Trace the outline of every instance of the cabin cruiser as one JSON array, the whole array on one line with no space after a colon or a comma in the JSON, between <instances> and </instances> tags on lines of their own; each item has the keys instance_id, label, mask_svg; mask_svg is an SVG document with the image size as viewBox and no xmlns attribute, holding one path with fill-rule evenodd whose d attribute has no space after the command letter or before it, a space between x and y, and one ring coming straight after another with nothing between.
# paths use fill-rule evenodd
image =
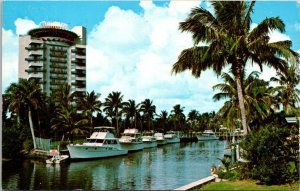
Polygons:
<instances>
[{"instance_id":1,"label":"cabin cruiser","mask_svg":"<svg viewBox=\"0 0 300 191\"><path fill-rule=\"evenodd\" d=\"M157 143L158 146L167 144L167 140L164 138L164 134L162 133L156 132L154 135L155 139L156 137Z\"/></svg>"},{"instance_id":2,"label":"cabin cruiser","mask_svg":"<svg viewBox=\"0 0 300 191\"><path fill-rule=\"evenodd\" d=\"M150 148L157 147L158 144L156 139L153 135L153 132L144 132L142 137L143 145L144 143L144 148Z\"/></svg>"},{"instance_id":3,"label":"cabin cruiser","mask_svg":"<svg viewBox=\"0 0 300 191\"><path fill-rule=\"evenodd\" d=\"M179 143L180 142L180 138L178 137L174 131L168 131L164 136L164 137L167 141L167 143Z\"/></svg>"},{"instance_id":4,"label":"cabin cruiser","mask_svg":"<svg viewBox=\"0 0 300 191\"><path fill-rule=\"evenodd\" d=\"M126 155L128 152L128 150L121 148L118 138L115 137L115 132L113 127L107 127L101 126L103 127L96 127L95 126L94 131L90 137L90 138L85 139L87 140L82 144L71 144L67 145L68 150L69 150L71 160L72 159L85 159L100 158L116 156L122 155Z\"/></svg>"},{"instance_id":5,"label":"cabin cruiser","mask_svg":"<svg viewBox=\"0 0 300 191\"><path fill-rule=\"evenodd\" d=\"M125 149L129 151L138 151L143 149L144 147L143 140L142 142L142 137L141 133L138 132L138 129L125 129L124 132L119 140L121 147L121 148Z\"/></svg>"},{"instance_id":6,"label":"cabin cruiser","mask_svg":"<svg viewBox=\"0 0 300 191\"><path fill-rule=\"evenodd\" d=\"M211 130L206 130L202 133L197 134L197 137L198 141L213 140L218 140L219 138L219 137L215 135L215 133Z\"/></svg>"}]
</instances>

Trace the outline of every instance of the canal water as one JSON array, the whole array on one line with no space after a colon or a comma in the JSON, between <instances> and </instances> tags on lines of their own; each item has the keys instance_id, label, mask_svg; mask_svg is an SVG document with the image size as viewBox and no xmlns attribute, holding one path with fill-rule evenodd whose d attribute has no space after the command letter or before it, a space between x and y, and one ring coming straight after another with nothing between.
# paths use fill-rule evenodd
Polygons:
<instances>
[{"instance_id":1,"label":"canal water","mask_svg":"<svg viewBox=\"0 0 300 191\"><path fill-rule=\"evenodd\" d=\"M212 164L218 165L221 162L216 158L223 158L225 141L208 141L206 142L184 143L171 144L156 148L148 149L123 156L111 158L88 161L68 162L64 164L49 165L42 161L25 160L23 161L2 161L2 188L12 190L71 190L75 189L96 190L171 190L208 176L210 175L210 169Z\"/></svg>"}]
</instances>

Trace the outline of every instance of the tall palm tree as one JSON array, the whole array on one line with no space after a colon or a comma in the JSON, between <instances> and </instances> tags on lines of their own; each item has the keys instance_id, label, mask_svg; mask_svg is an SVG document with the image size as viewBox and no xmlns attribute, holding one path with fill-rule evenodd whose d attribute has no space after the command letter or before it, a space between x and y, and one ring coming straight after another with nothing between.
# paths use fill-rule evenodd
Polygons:
<instances>
[{"instance_id":1,"label":"tall palm tree","mask_svg":"<svg viewBox=\"0 0 300 191\"><path fill-rule=\"evenodd\" d=\"M68 107L74 100L75 94L71 92L71 86L69 84L65 83L65 84L60 85L58 89L54 91L52 95L57 106L58 105L60 107Z\"/></svg>"},{"instance_id":2,"label":"tall palm tree","mask_svg":"<svg viewBox=\"0 0 300 191\"><path fill-rule=\"evenodd\" d=\"M41 104L42 96L41 90L39 85L38 82L33 80L19 79L19 80L18 84L14 83L7 89L6 93L8 97L9 106L8 106L10 111L15 112L17 113L18 117L18 122L20 122L19 117L21 110L27 110L29 124L31 132L33 143L34 149L36 149L37 148L35 139L34 128L34 124L32 118L32 112L38 109Z\"/></svg>"},{"instance_id":3,"label":"tall palm tree","mask_svg":"<svg viewBox=\"0 0 300 191\"><path fill-rule=\"evenodd\" d=\"M119 134L119 123L118 125L119 118L121 115L121 109L123 108L123 104L122 99L123 101L123 95L121 95L121 92L111 92L113 93L109 93L108 97L106 99L105 97L104 110L108 115L111 115L111 119L115 118L116 122L116 132L118 136Z\"/></svg>"},{"instance_id":4,"label":"tall palm tree","mask_svg":"<svg viewBox=\"0 0 300 191\"><path fill-rule=\"evenodd\" d=\"M123 112L130 121L131 127L133 126L133 121L135 125L135 128L137 128L136 125L138 124L136 124L138 112L140 104L136 104L134 100L130 99L126 102L124 102L123 111Z\"/></svg>"},{"instance_id":5,"label":"tall palm tree","mask_svg":"<svg viewBox=\"0 0 300 191\"><path fill-rule=\"evenodd\" d=\"M300 91L297 87L297 86L300 82L300 76L298 72L297 71L297 65L293 64L285 71L278 71L276 75L278 76L276 77L272 77L270 80L278 83L278 86L273 89L274 93L276 93L279 98L285 112L288 113L294 108L295 110L296 106L296 103L300 104Z\"/></svg>"},{"instance_id":6,"label":"tall palm tree","mask_svg":"<svg viewBox=\"0 0 300 191\"><path fill-rule=\"evenodd\" d=\"M258 118L265 119L270 112L272 101L271 103L272 98L270 94L268 83L263 80L258 79L259 72L255 71L250 73L247 77L243 76L242 83L244 88L242 89L244 97L245 109L246 114L249 116L248 121L249 123L251 119L256 119ZM237 84L234 77L228 73L223 73L222 76L224 83L220 83L212 87L215 90L220 90L220 92L215 94L212 98L216 101L223 99L230 99L225 102L223 107L219 111L223 118L227 119L227 125L232 125L235 121L240 119L239 105L237 88Z\"/></svg>"},{"instance_id":7,"label":"tall palm tree","mask_svg":"<svg viewBox=\"0 0 300 191\"><path fill-rule=\"evenodd\" d=\"M197 120L199 116L199 112L196 110L191 110L188 114L188 116L187 120L190 122L192 129L196 129L197 121Z\"/></svg>"},{"instance_id":8,"label":"tall palm tree","mask_svg":"<svg viewBox=\"0 0 300 191\"><path fill-rule=\"evenodd\" d=\"M99 96L94 93L96 92L92 91L91 93L87 92L85 94L82 99L79 100L79 104L80 106L83 110L83 114L87 116L89 118L90 128L90 133L93 128L93 113L101 111L100 109L101 105L101 101L99 100Z\"/></svg>"},{"instance_id":9,"label":"tall palm tree","mask_svg":"<svg viewBox=\"0 0 300 191\"><path fill-rule=\"evenodd\" d=\"M183 123L184 125L185 120L185 116L183 112L184 111L184 107L180 107L182 106L179 104L178 104L174 106L173 109L172 111L171 109L171 114L170 116L173 120L174 121L175 129L179 130L178 129L178 126L176 125L179 125L179 128L182 127Z\"/></svg>"},{"instance_id":10,"label":"tall palm tree","mask_svg":"<svg viewBox=\"0 0 300 191\"><path fill-rule=\"evenodd\" d=\"M190 70L193 76L200 77L201 72L211 68L219 75L226 66L229 66L234 75L237 86L238 98L244 132L247 134L247 127L245 110L245 106L243 100L241 77L244 73L246 64L251 62L259 65L262 70L264 64L281 71L285 71L287 64L287 59L291 58L296 62L299 58L299 54L290 49L292 42L288 40L275 42L270 42L269 30L277 30L281 32L285 32L285 26L282 20L278 17L266 18L252 30L250 29L251 21L251 16L255 3L254 1L211 1L215 14L210 13L209 11L198 7L192 9L188 17L185 21L180 23L179 29L183 32L191 32L193 36L194 47L183 50L179 56L177 62L173 65L172 72L176 74L185 70ZM199 44L204 43L204 45Z\"/></svg>"},{"instance_id":11,"label":"tall palm tree","mask_svg":"<svg viewBox=\"0 0 300 191\"><path fill-rule=\"evenodd\" d=\"M166 127L169 119L168 118L168 112L166 110L162 110L160 114L158 116L157 121L162 124L162 127L165 131L166 129Z\"/></svg>"},{"instance_id":12,"label":"tall palm tree","mask_svg":"<svg viewBox=\"0 0 300 191\"><path fill-rule=\"evenodd\" d=\"M150 100L150 99L146 99L141 103L140 110L143 114L143 115L146 119L148 124L148 129L150 132L151 128L150 130L150 125L154 116L154 115L156 112L156 107L157 106L153 105L153 101Z\"/></svg>"}]
</instances>

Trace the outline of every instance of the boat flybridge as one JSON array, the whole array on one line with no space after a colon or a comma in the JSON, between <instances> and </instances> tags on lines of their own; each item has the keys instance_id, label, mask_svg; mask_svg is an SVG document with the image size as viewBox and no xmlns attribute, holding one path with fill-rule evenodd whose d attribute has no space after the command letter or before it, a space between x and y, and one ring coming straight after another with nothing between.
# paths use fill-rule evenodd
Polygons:
<instances>
[{"instance_id":1,"label":"boat flybridge","mask_svg":"<svg viewBox=\"0 0 300 191\"><path fill-rule=\"evenodd\" d=\"M125 149L129 151L138 151L143 149L144 147L143 140L142 142L142 137L141 133L138 132L138 129L134 129L135 128L131 129L125 129L124 132L119 140L120 142L121 148Z\"/></svg>"},{"instance_id":2,"label":"boat flybridge","mask_svg":"<svg viewBox=\"0 0 300 191\"><path fill-rule=\"evenodd\" d=\"M167 144L167 140L164 138L164 134L159 132L156 132L154 135L154 136L156 139L157 140L157 144L158 146Z\"/></svg>"},{"instance_id":3,"label":"boat flybridge","mask_svg":"<svg viewBox=\"0 0 300 191\"><path fill-rule=\"evenodd\" d=\"M180 139L174 131L170 131L166 132L166 134L164 135L164 139L166 139L168 144L171 143L179 143L180 141Z\"/></svg>"},{"instance_id":4,"label":"boat flybridge","mask_svg":"<svg viewBox=\"0 0 300 191\"><path fill-rule=\"evenodd\" d=\"M121 148L118 138L115 137L115 131L113 127L110 127L102 126L100 127L96 127L95 126L94 131L90 137L90 138L85 139L87 140L82 144L71 144L67 145L68 150L69 150L71 160L72 159L85 159L100 158L116 156L122 155L126 155L128 152L128 150Z\"/></svg>"},{"instance_id":5,"label":"boat flybridge","mask_svg":"<svg viewBox=\"0 0 300 191\"><path fill-rule=\"evenodd\" d=\"M143 133L142 140L144 144L144 148L150 148L157 147L158 144L156 138L154 137L154 133L150 131L147 131Z\"/></svg>"},{"instance_id":6,"label":"boat flybridge","mask_svg":"<svg viewBox=\"0 0 300 191\"><path fill-rule=\"evenodd\" d=\"M203 133L197 134L197 137L198 141L213 140L218 140L219 138L219 137L215 135L215 133L211 130L205 130Z\"/></svg>"}]
</instances>

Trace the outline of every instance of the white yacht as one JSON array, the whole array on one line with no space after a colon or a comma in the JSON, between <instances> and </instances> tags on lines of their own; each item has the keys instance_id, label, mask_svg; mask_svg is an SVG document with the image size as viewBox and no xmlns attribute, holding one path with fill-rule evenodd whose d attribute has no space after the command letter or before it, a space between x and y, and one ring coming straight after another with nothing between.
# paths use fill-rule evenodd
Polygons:
<instances>
[{"instance_id":1,"label":"white yacht","mask_svg":"<svg viewBox=\"0 0 300 191\"><path fill-rule=\"evenodd\" d=\"M215 135L215 133L211 130L206 130L202 133L197 134L197 137L198 141L213 140L218 140L219 138L219 137Z\"/></svg>"},{"instance_id":2,"label":"white yacht","mask_svg":"<svg viewBox=\"0 0 300 191\"><path fill-rule=\"evenodd\" d=\"M157 143L158 146L167 144L167 140L164 138L164 134L162 133L156 132L154 135L155 139L156 137Z\"/></svg>"},{"instance_id":3,"label":"white yacht","mask_svg":"<svg viewBox=\"0 0 300 191\"><path fill-rule=\"evenodd\" d=\"M150 148L157 147L158 144L156 138L154 137L152 132L144 132L142 137L143 145L144 143L144 148Z\"/></svg>"},{"instance_id":4,"label":"white yacht","mask_svg":"<svg viewBox=\"0 0 300 191\"><path fill-rule=\"evenodd\" d=\"M129 151L120 147L119 140L115 136L114 128L112 127L95 127L93 132L90 138L87 138L85 142L82 144L71 144L67 145L68 150L69 150L71 160L72 159L85 159L100 158L116 156L122 155L126 155Z\"/></svg>"},{"instance_id":5,"label":"white yacht","mask_svg":"<svg viewBox=\"0 0 300 191\"><path fill-rule=\"evenodd\" d=\"M125 129L124 132L119 140L121 147L121 148L125 149L129 151L135 151L142 150L144 147L143 140L142 142L142 137L141 133L138 132L138 129Z\"/></svg>"},{"instance_id":6,"label":"white yacht","mask_svg":"<svg viewBox=\"0 0 300 191\"><path fill-rule=\"evenodd\" d=\"M164 137L167 141L167 143L179 143L180 142L180 138L178 137L174 131L168 131L164 136Z\"/></svg>"}]
</instances>

